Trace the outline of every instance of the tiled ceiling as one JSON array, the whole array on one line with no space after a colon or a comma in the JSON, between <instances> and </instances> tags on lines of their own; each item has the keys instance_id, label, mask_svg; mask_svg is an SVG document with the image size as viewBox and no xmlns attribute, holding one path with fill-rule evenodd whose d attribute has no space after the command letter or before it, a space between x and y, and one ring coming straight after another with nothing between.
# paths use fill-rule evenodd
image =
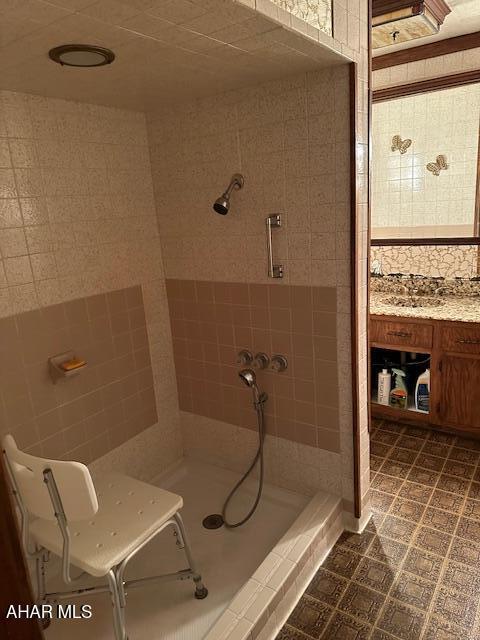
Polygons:
<instances>
[{"instance_id":1,"label":"tiled ceiling","mask_svg":"<svg viewBox=\"0 0 480 640\"><path fill-rule=\"evenodd\" d=\"M160 105L212 94L343 61L339 55L234 0L38 0L0 0L0 88L137 110L148 110ZM48 49L65 43L85 43L105 46L114 50L117 58L112 65L91 69L61 67L48 58Z\"/></svg>"}]
</instances>

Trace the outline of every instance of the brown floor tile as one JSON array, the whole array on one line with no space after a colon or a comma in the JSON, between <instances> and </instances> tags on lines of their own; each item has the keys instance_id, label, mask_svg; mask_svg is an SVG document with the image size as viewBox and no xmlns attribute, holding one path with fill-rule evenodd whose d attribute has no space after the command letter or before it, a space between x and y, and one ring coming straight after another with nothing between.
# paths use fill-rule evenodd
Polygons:
<instances>
[{"instance_id":1,"label":"brown floor tile","mask_svg":"<svg viewBox=\"0 0 480 640\"><path fill-rule=\"evenodd\" d=\"M364 557L361 561L354 575L353 579L363 586L369 587L384 594L387 594L394 580L396 574L389 565L379 562L368 557Z\"/></svg>"},{"instance_id":2,"label":"brown floor tile","mask_svg":"<svg viewBox=\"0 0 480 640\"><path fill-rule=\"evenodd\" d=\"M452 545L449 552L449 559L477 568L480 573L480 544L465 539L459 538L455 536L452 541Z\"/></svg>"},{"instance_id":3,"label":"brown floor tile","mask_svg":"<svg viewBox=\"0 0 480 640\"><path fill-rule=\"evenodd\" d=\"M381 473L377 473L371 485L372 488L389 494L396 495L402 486L403 480L386 475Z\"/></svg>"},{"instance_id":4,"label":"brown floor tile","mask_svg":"<svg viewBox=\"0 0 480 640\"><path fill-rule=\"evenodd\" d=\"M408 480L412 482L432 487L436 485L440 475L438 472L429 470L414 466L410 471L408 476Z\"/></svg>"},{"instance_id":5,"label":"brown floor tile","mask_svg":"<svg viewBox=\"0 0 480 640\"><path fill-rule=\"evenodd\" d=\"M323 565L324 568L337 574L350 579L359 564L361 556L348 549L336 545L332 550L326 559Z\"/></svg>"},{"instance_id":6,"label":"brown floor tile","mask_svg":"<svg viewBox=\"0 0 480 640\"><path fill-rule=\"evenodd\" d=\"M456 493L460 495L464 495L467 491L469 487L469 481L456 477L448 475L442 474L440 477L436 488L453 493Z\"/></svg>"},{"instance_id":7,"label":"brown floor tile","mask_svg":"<svg viewBox=\"0 0 480 640\"><path fill-rule=\"evenodd\" d=\"M465 630L450 622L441 619L436 616L431 616L427 622L424 635L422 640L474 640L469 636L465 636Z\"/></svg>"},{"instance_id":8,"label":"brown floor tile","mask_svg":"<svg viewBox=\"0 0 480 640\"><path fill-rule=\"evenodd\" d=\"M380 468L384 461L384 459L377 456L371 455L370 458L370 469L373 471L379 471Z\"/></svg>"},{"instance_id":9,"label":"brown floor tile","mask_svg":"<svg viewBox=\"0 0 480 640\"><path fill-rule=\"evenodd\" d=\"M453 447L449 454L449 458L468 464L475 465L478 463L479 457L480 455L478 451L474 451Z\"/></svg>"},{"instance_id":10,"label":"brown floor tile","mask_svg":"<svg viewBox=\"0 0 480 640\"><path fill-rule=\"evenodd\" d=\"M427 504L433 492L433 488L428 486L406 481L400 490L398 495L405 498L425 504Z\"/></svg>"},{"instance_id":11,"label":"brown floor tile","mask_svg":"<svg viewBox=\"0 0 480 640\"><path fill-rule=\"evenodd\" d=\"M306 591L307 594L316 599L333 607L336 607L348 584L348 580L322 568L320 568L311 582Z\"/></svg>"},{"instance_id":12,"label":"brown floor tile","mask_svg":"<svg viewBox=\"0 0 480 640\"><path fill-rule=\"evenodd\" d=\"M386 516L385 512L376 511L372 511L371 517L369 522L366 527L366 530L375 533L377 533L380 527Z\"/></svg>"},{"instance_id":13,"label":"brown floor tile","mask_svg":"<svg viewBox=\"0 0 480 640\"><path fill-rule=\"evenodd\" d=\"M468 496L471 498L475 499L480 500L480 483L476 482L472 482L472 483L469 489Z\"/></svg>"},{"instance_id":14,"label":"brown floor tile","mask_svg":"<svg viewBox=\"0 0 480 640\"><path fill-rule=\"evenodd\" d=\"M436 584L418 576L403 571L397 577L389 595L405 604L413 606L424 611L427 611L433 597Z\"/></svg>"},{"instance_id":15,"label":"brown floor tile","mask_svg":"<svg viewBox=\"0 0 480 640\"><path fill-rule=\"evenodd\" d=\"M424 513L422 520L422 524L446 533L453 534L458 521L458 516L454 514L429 506Z\"/></svg>"},{"instance_id":16,"label":"brown floor tile","mask_svg":"<svg viewBox=\"0 0 480 640\"><path fill-rule=\"evenodd\" d=\"M480 442L443 433L403 426L387 421L375 421L376 427L371 437L371 496L372 517L363 534L344 533L315 576L277 638L282 640L480 640L480 612L476 629L475 622L480 590Z\"/></svg>"},{"instance_id":17,"label":"brown floor tile","mask_svg":"<svg viewBox=\"0 0 480 640\"><path fill-rule=\"evenodd\" d=\"M420 520L425 509L425 505L418 502L415 502L402 497L396 497L390 509L391 514L410 521L416 523Z\"/></svg>"},{"instance_id":18,"label":"brown floor tile","mask_svg":"<svg viewBox=\"0 0 480 640\"><path fill-rule=\"evenodd\" d=\"M457 592L452 589L441 586L436 594L434 604L432 609L432 613L446 620L453 620L460 626L469 631L472 630L475 620L475 615L477 607L477 601Z\"/></svg>"},{"instance_id":19,"label":"brown floor tile","mask_svg":"<svg viewBox=\"0 0 480 640\"><path fill-rule=\"evenodd\" d=\"M369 638L371 627L340 612L336 612L332 618L323 635L321 640L366 640Z\"/></svg>"},{"instance_id":20,"label":"brown floor tile","mask_svg":"<svg viewBox=\"0 0 480 640\"><path fill-rule=\"evenodd\" d=\"M420 467L433 471L440 472L445 464L445 459L430 455L426 453L421 452L417 458L415 462L415 466Z\"/></svg>"},{"instance_id":21,"label":"brown floor tile","mask_svg":"<svg viewBox=\"0 0 480 640\"><path fill-rule=\"evenodd\" d=\"M424 440L428 437L429 431L420 427L412 426L406 426L404 429L404 435L413 437L420 438Z\"/></svg>"},{"instance_id":22,"label":"brown floor tile","mask_svg":"<svg viewBox=\"0 0 480 640\"><path fill-rule=\"evenodd\" d=\"M418 547L443 557L446 555L452 536L436 530L424 526L420 526L416 534L413 544Z\"/></svg>"},{"instance_id":23,"label":"brown floor tile","mask_svg":"<svg viewBox=\"0 0 480 640\"><path fill-rule=\"evenodd\" d=\"M370 640L397 640L392 635L380 629L376 628L375 628L373 632Z\"/></svg>"},{"instance_id":24,"label":"brown floor tile","mask_svg":"<svg viewBox=\"0 0 480 640\"><path fill-rule=\"evenodd\" d=\"M392 431L394 433L400 434L404 433L405 430L405 426L397 422L388 420L383 420L382 424L381 426L382 430L388 431Z\"/></svg>"},{"instance_id":25,"label":"brown floor tile","mask_svg":"<svg viewBox=\"0 0 480 640\"><path fill-rule=\"evenodd\" d=\"M388 537L396 541L399 541L408 544L411 542L414 531L415 531L416 525L403 519L388 515L387 515L379 531L382 536Z\"/></svg>"},{"instance_id":26,"label":"brown floor tile","mask_svg":"<svg viewBox=\"0 0 480 640\"><path fill-rule=\"evenodd\" d=\"M394 447L388 455L388 459L406 464L412 465L414 462L419 452L396 447Z\"/></svg>"},{"instance_id":27,"label":"brown floor tile","mask_svg":"<svg viewBox=\"0 0 480 640\"><path fill-rule=\"evenodd\" d=\"M305 595L301 598L289 617L287 621L287 624L313 638L320 638L332 614L333 609L324 603Z\"/></svg>"},{"instance_id":28,"label":"brown floor tile","mask_svg":"<svg viewBox=\"0 0 480 640\"><path fill-rule=\"evenodd\" d=\"M343 597L338 606L339 609L372 625L374 624L377 618L385 599L385 596L373 590L358 584L352 582L347 589Z\"/></svg>"},{"instance_id":29,"label":"brown floor tile","mask_svg":"<svg viewBox=\"0 0 480 640\"><path fill-rule=\"evenodd\" d=\"M434 490L430 500L429 506L442 509L457 514L461 513L464 501L463 495L447 492L437 488Z\"/></svg>"},{"instance_id":30,"label":"brown floor tile","mask_svg":"<svg viewBox=\"0 0 480 640\"><path fill-rule=\"evenodd\" d=\"M344 547L346 547L360 554L360 555L364 555L374 537L373 533L365 531L361 534L352 533L352 532L345 531L340 537L337 543L338 544Z\"/></svg>"},{"instance_id":31,"label":"brown floor tile","mask_svg":"<svg viewBox=\"0 0 480 640\"><path fill-rule=\"evenodd\" d=\"M468 596L477 597L480 592L480 571L475 567L470 567L466 565L459 564L455 562L449 561L447 564L445 572L442 577L442 583L446 588L450 587L460 593L464 593Z\"/></svg>"},{"instance_id":32,"label":"brown floor tile","mask_svg":"<svg viewBox=\"0 0 480 640\"><path fill-rule=\"evenodd\" d=\"M475 470L475 466L456 460L450 459L446 461L443 471L444 474L446 474L468 480L472 479Z\"/></svg>"},{"instance_id":33,"label":"brown floor tile","mask_svg":"<svg viewBox=\"0 0 480 640\"><path fill-rule=\"evenodd\" d=\"M403 434L397 441L395 446L407 449L414 451L418 451L422 448L423 444L423 440L415 437L411 437L407 435Z\"/></svg>"},{"instance_id":34,"label":"brown floor tile","mask_svg":"<svg viewBox=\"0 0 480 640\"><path fill-rule=\"evenodd\" d=\"M480 452L480 440L462 437L458 437L455 446L473 450L474 451Z\"/></svg>"},{"instance_id":35,"label":"brown floor tile","mask_svg":"<svg viewBox=\"0 0 480 640\"><path fill-rule=\"evenodd\" d=\"M429 455L441 457L443 459L447 458L451 447L448 445L433 442L429 440L424 443L422 451L423 452Z\"/></svg>"},{"instance_id":36,"label":"brown floor tile","mask_svg":"<svg viewBox=\"0 0 480 640\"><path fill-rule=\"evenodd\" d=\"M449 445L455 444L457 437L450 434L444 433L437 431L430 431L428 440L431 442L434 442L442 444Z\"/></svg>"},{"instance_id":37,"label":"brown floor tile","mask_svg":"<svg viewBox=\"0 0 480 640\"><path fill-rule=\"evenodd\" d=\"M456 533L456 536L470 540L473 542L480 542L480 522L475 520L469 519L462 516L459 521Z\"/></svg>"},{"instance_id":38,"label":"brown floor tile","mask_svg":"<svg viewBox=\"0 0 480 640\"><path fill-rule=\"evenodd\" d=\"M403 565L403 569L411 573L429 580L432 582L437 582L440 576L443 564L443 559L422 549L411 547Z\"/></svg>"},{"instance_id":39,"label":"brown floor tile","mask_svg":"<svg viewBox=\"0 0 480 640\"><path fill-rule=\"evenodd\" d=\"M373 442L377 442L385 445L392 446L396 443L399 438L399 434L396 434L392 432L386 431L379 429L372 435L371 440Z\"/></svg>"},{"instance_id":40,"label":"brown floor tile","mask_svg":"<svg viewBox=\"0 0 480 640\"><path fill-rule=\"evenodd\" d=\"M464 510L463 512L464 516L476 520L480 520L480 500L475 500L468 498L465 503Z\"/></svg>"},{"instance_id":41,"label":"brown floor tile","mask_svg":"<svg viewBox=\"0 0 480 640\"><path fill-rule=\"evenodd\" d=\"M370 489L370 501L371 509L384 512L388 511L394 499L393 495Z\"/></svg>"},{"instance_id":42,"label":"brown floor tile","mask_svg":"<svg viewBox=\"0 0 480 640\"><path fill-rule=\"evenodd\" d=\"M370 546L367 555L372 558L385 563L393 568L397 567L406 555L408 548L405 544L391 540L380 535L377 535Z\"/></svg>"},{"instance_id":43,"label":"brown floor tile","mask_svg":"<svg viewBox=\"0 0 480 640\"><path fill-rule=\"evenodd\" d=\"M391 447L390 445L386 445L378 442L372 441L370 444L370 452L371 454L376 456L385 458L390 451Z\"/></svg>"},{"instance_id":44,"label":"brown floor tile","mask_svg":"<svg viewBox=\"0 0 480 640\"><path fill-rule=\"evenodd\" d=\"M425 617L423 613L394 600L389 599L386 604L377 625L380 628L403 640L418 640L424 623Z\"/></svg>"},{"instance_id":45,"label":"brown floor tile","mask_svg":"<svg viewBox=\"0 0 480 640\"><path fill-rule=\"evenodd\" d=\"M402 479L406 478L410 470L410 466L403 463L388 459L386 459L380 469L380 472L397 478Z\"/></svg>"}]
</instances>

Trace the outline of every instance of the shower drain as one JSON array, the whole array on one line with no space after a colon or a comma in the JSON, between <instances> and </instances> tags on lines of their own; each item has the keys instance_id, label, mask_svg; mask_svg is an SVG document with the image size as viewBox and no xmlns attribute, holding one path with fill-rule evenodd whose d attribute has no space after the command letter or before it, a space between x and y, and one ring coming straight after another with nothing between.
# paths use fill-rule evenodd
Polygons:
<instances>
[{"instance_id":1,"label":"shower drain","mask_svg":"<svg viewBox=\"0 0 480 640\"><path fill-rule=\"evenodd\" d=\"M204 528L212 530L217 529L223 526L224 522L223 518L221 514L211 514L204 518L202 522Z\"/></svg>"}]
</instances>

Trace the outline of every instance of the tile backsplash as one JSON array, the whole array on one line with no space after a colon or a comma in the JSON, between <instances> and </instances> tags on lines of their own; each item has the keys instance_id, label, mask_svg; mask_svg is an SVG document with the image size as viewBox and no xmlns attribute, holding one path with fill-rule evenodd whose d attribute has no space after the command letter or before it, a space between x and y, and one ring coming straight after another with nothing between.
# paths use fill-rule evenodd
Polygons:
<instances>
[{"instance_id":1,"label":"tile backsplash","mask_svg":"<svg viewBox=\"0 0 480 640\"><path fill-rule=\"evenodd\" d=\"M477 246L371 246L371 270L380 270L383 274L396 273L408 274L412 273L426 276L452 278L471 278L479 275L479 251Z\"/></svg>"},{"instance_id":2,"label":"tile backsplash","mask_svg":"<svg viewBox=\"0 0 480 640\"><path fill-rule=\"evenodd\" d=\"M38 455L55 458L67 457L88 463L158 421L142 291L140 285L49 306L0 320L0 434L13 433L19 447ZM54 384L49 374L48 357L70 350L87 361L87 367L73 377L59 380Z\"/></svg>"}]
</instances>

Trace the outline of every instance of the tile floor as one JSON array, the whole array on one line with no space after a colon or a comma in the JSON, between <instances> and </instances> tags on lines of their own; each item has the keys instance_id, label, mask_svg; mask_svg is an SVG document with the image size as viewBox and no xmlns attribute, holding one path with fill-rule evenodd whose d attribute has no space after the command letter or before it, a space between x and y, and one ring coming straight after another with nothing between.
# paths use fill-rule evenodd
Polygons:
<instances>
[{"instance_id":1,"label":"tile floor","mask_svg":"<svg viewBox=\"0 0 480 640\"><path fill-rule=\"evenodd\" d=\"M344 533L309 585L276 640L480 640L480 442L385 421L375 421L371 435L372 519L362 535Z\"/></svg>"}]
</instances>

